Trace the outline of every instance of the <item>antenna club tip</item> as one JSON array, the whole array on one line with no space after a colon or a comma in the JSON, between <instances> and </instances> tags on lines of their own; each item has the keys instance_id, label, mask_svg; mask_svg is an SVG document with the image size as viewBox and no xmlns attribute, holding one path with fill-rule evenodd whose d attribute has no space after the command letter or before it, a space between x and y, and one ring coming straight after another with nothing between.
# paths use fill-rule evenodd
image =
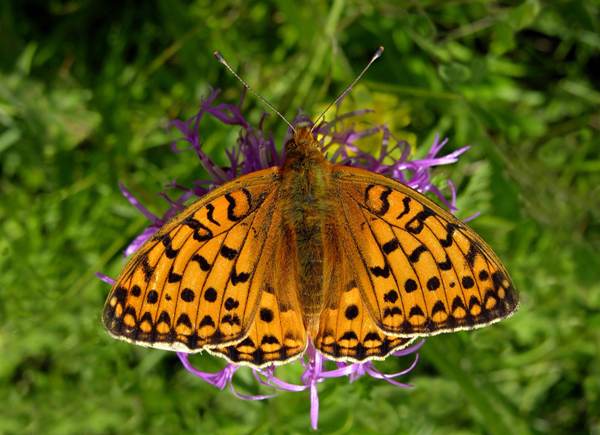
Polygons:
<instances>
[{"instance_id":1,"label":"antenna club tip","mask_svg":"<svg viewBox=\"0 0 600 435\"><path fill-rule=\"evenodd\" d=\"M215 51L214 50L213 55L219 62L222 62L224 58L223 57L219 51Z\"/></svg>"},{"instance_id":2,"label":"antenna club tip","mask_svg":"<svg viewBox=\"0 0 600 435\"><path fill-rule=\"evenodd\" d=\"M373 57L373 59L377 59L378 58L382 55L384 51L384 47L383 46L379 46Z\"/></svg>"}]
</instances>

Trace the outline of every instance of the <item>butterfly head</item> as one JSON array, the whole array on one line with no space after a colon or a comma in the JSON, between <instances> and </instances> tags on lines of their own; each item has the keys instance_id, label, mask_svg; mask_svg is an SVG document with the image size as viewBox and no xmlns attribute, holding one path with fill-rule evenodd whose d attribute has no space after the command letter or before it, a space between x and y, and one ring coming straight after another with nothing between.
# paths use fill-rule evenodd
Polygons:
<instances>
[{"instance_id":1,"label":"butterfly head","mask_svg":"<svg viewBox=\"0 0 600 435\"><path fill-rule=\"evenodd\" d=\"M286 156L293 158L323 158L320 144L316 139L309 127L301 127L296 129L293 136L286 144Z\"/></svg>"}]
</instances>

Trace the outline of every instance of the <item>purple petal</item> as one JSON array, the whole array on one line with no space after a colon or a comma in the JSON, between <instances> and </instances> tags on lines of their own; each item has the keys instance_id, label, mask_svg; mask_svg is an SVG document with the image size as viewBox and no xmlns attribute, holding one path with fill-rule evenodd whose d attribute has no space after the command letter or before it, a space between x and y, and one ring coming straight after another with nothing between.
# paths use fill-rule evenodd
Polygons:
<instances>
[{"instance_id":1,"label":"purple petal","mask_svg":"<svg viewBox=\"0 0 600 435\"><path fill-rule=\"evenodd\" d=\"M206 372L198 370L190 363L188 354L183 352L177 352L177 355L185 368L187 370L194 375L200 378L206 382L220 389L224 389L231 381L232 377L239 367L239 366L231 363L227 364L221 371L215 372Z\"/></svg>"},{"instance_id":2,"label":"purple petal","mask_svg":"<svg viewBox=\"0 0 600 435\"><path fill-rule=\"evenodd\" d=\"M312 383L310 387L310 410L311 426L313 430L317 430L318 426L319 408L319 400L316 383Z\"/></svg>"},{"instance_id":3,"label":"purple petal","mask_svg":"<svg viewBox=\"0 0 600 435\"><path fill-rule=\"evenodd\" d=\"M234 386L230 382L229 388L232 393L238 398L242 400L254 400L252 401L269 399L277 396L275 395L277 394L265 395L248 395L240 393L236 390Z\"/></svg>"},{"instance_id":4,"label":"purple petal","mask_svg":"<svg viewBox=\"0 0 600 435\"><path fill-rule=\"evenodd\" d=\"M129 244L124 251L124 255L127 257L134 253L149 239L163 226L162 221L159 221L159 224L154 224L148 227Z\"/></svg>"},{"instance_id":5,"label":"purple petal","mask_svg":"<svg viewBox=\"0 0 600 435\"><path fill-rule=\"evenodd\" d=\"M469 222L475 219L481 215L481 212L477 212L471 215L466 218L462 219L463 222Z\"/></svg>"},{"instance_id":6,"label":"purple petal","mask_svg":"<svg viewBox=\"0 0 600 435\"><path fill-rule=\"evenodd\" d=\"M425 343L425 339L421 339L416 343L403 349L393 352L392 355L399 357L400 357L414 353L420 349Z\"/></svg>"},{"instance_id":7,"label":"purple petal","mask_svg":"<svg viewBox=\"0 0 600 435\"><path fill-rule=\"evenodd\" d=\"M254 374L265 376L265 380L263 382L259 376L258 379L264 385L271 386L284 391L297 392L306 390L307 386L305 385L300 385L289 383L278 378L274 376L274 372L266 372L257 370Z\"/></svg>"},{"instance_id":8,"label":"purple petal","mask_svg":"<svg viewBox=\"0 0 600 435\"><path fill-rule=\"evenodd\" d=\"M112 286L113 284L114 286L115 281L114 279L100 272L97 272L95 273L96 277L97 277L104 282Z\"/></svg>"},{"instance_id":9,"label":"purple petal","mask_svg":"<svg viewBox=\"0 0 600 435\"><path fill-rule=\"evenodd\" d=\"M125 187L123 183L119 183L119 187L124 197L145 216L150 222L155 223L160 222L160 220L157 216L152 213L138 201L132 193Z\"/></svg>"}]
</instances>

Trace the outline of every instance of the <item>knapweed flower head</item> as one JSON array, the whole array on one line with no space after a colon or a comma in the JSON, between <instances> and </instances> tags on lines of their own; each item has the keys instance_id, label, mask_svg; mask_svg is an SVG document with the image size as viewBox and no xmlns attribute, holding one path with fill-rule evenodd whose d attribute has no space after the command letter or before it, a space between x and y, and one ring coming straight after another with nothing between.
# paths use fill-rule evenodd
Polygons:
<instances>
[{"instance_id":1,"label":"knapweed flower head","mask_svg":"<svg viewBox=\"0 0 600 435\"><path fill-rule=\"evenodd\" d=\"M180 191L175 199L162 192L169 205L163 216L156 216L148 210L121 184L122 194L151 222L149 226L128 245L124 255L130 255L136 251L171 218L183 210L187 201L194 197L201 197L214 188L245 174L275 166L281 166L285 159L285 147L277 147L272 135L267 132L264 126L265 114L254 128L242 115L241 107L242 99L239 104L217 103L219 91L214 91L201 102L198 113L189 119L172 121L172 125L181 135L172 147L174 152L193 151L208 175L206 179L197 180L192 187L184 187L174 182L170 187ZM447 141L436 138L423 158L411 158L411 148L406 142L397 140L385 125L376 125L361 129L354 120L370 111L357 110L336 115L332 121L320 123L313 129L327 158L333 163L358 167L389 176L423 193L431 192L453 213L456 209L456 189L451 181L447 181L451 198L446 198L439 187L433 184L431 174L433 167L455 163L469 147L464 147L445 155L440 154ZM258 383L276 390L296 392L309 390L311 407L311 426L316 429L319 409L318 384L330 378L346 377L351 383L366 375L403 388L411 386L396 380L416 367L418 359L417 350L425 343L422 339L388 356L393 358L414 355L403 371L386 374L379 370L372 361L353 363L343 363L330 360L309 343L303 356L299 361L304 371L297 383L290 383L277 376L275 365L264 368L243 368L252 370ZM221 167L204 151L201 121L207 115L225 124L240 127L240 132L236 144L225 151L228 161L227 167ZM189 372L220 389L229 388L237 397L247 400L260 400L270 398L274 394L254 395L241 394L233 387L232 380L235 372L243 367L234 363L228 363L223 370L211 373L199 370L192 365L186 353L177 352L182 364ZM380 138L380 147L374 154L363 150L359 144L365 138ZM292 124L311 125L311 121L304 116L298 116ZM99 273L100 278L112 284L113 280Z\"/></svg>"}]
</instances>

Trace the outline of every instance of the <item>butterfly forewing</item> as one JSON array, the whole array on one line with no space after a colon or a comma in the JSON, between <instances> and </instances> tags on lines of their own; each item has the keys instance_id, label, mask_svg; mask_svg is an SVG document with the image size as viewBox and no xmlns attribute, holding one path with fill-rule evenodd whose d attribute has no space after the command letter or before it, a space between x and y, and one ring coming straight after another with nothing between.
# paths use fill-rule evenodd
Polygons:
<instances>
[{"instance_id":1,"label":"butterfly forewing","mask_svg":"<svg viewBox=\"0 0 600 435\"><path fill-rule=\"evenodd\" d=\"M280 174L276 167L242 177L217 189L190 206L165 226L141 248L129 262L111 290L103 314L104 324L113 336L143 345L171 350L196 351L212 346L220 346L239 341L247 334L258 307L261 289L264 279L257 267L261 255L270 256L267 240L276 199Z\"/></svg>"},{"instance_id":2,"label":"butterfly forewing","mask_svg":"<svg viewBox=\"0 0 600 435\"><path fill-rule=\"evenodd\" d=\"M362 273L357 274L362 297L377 326L388 333L403 336L427 335L482 326L501 319L511 314L517 306L518 297L502 264L491 250L473 231L421 194L395 181L381 175L354 168L336 166L333 177L337 181L338 201L343 217L340 226L347 231L352 244L347 248L359 254L350 256L353 266Z\"/></svg>"}]
</instances>

